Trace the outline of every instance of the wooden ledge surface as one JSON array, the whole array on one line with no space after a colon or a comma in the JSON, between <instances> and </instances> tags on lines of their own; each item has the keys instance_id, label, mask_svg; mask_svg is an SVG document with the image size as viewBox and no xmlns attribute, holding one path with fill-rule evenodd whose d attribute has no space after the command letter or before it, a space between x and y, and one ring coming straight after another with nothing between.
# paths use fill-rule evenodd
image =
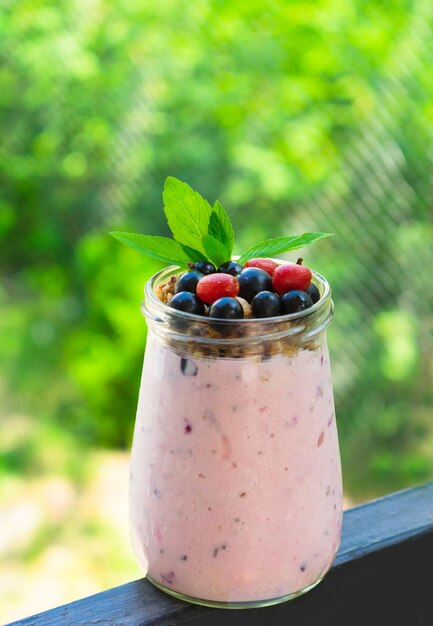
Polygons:
<instances>
[{"instance_id":1,"label":"wooden ledge surface","mask_svg":"<svg viewBox=\"0 0 433 626\"><path fill-rule=\"evenodd\" d=\"M293 601L276 606L258 609L230 610L204 608L179 601L159 591L144 579L138 580L13 623L13 626L171 626L188 624L210 626L290 626L433 626L433 482L425 485L395 493L344 512L342 543L333 567L323 582L311 592Z\"/></svg>"}]
</instances>

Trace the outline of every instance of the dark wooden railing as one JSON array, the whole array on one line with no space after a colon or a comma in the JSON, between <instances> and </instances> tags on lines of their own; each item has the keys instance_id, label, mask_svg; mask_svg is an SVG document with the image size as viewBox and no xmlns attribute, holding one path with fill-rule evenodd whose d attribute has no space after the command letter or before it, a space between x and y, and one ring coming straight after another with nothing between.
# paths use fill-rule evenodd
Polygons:
<instances>
[{"instance_id":1,"label":"dark wooden railing","mask_svg":"<svg viewBox=\"0 0 433 626\"><path fill-rule=\"evenodd\" d=\"M179 625L230 626L376 626L433 626L433 483L400 492L346 511L344 515L342 544L333 567L323 582L314 590L296 600L268 608L241 610L225 610L204 608L181 602L160 592L144 579L127 584L13 623L16 626L171 626Z\"/></svg>"}]
</instances>

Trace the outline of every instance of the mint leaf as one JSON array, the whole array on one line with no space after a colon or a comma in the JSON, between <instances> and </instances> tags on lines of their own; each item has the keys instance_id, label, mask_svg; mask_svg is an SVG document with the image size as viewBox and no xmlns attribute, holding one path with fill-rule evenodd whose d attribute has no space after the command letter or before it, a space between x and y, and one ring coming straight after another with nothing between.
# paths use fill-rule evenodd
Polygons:
<instances>
[{"instance_id":1,"label":"mint leaf","mask_svg":"<svg viewBox=\"0 0 433 626\"><path fill-rule=\"evenodd\" d=\"M271 257L287 251L298 249L311 244L320 239L331 236L331 233L315 232L311 233L305 233L298 236L273 238L263 241L251 247L241 255L238 262L242 265L247 261L253 258L260 257Z\"/></svg>"},{"instance_id":2,"label":"mint leaf","mask_svg":"<svg viewBox=\"0 0 433 626\"><path fill-rule=\"evenodd\" d=\"M225 258L223 262L231 260L234 243L234 233L232 224L227 213L219 201L215 201L209 223L209 235L210 235L224 244L225 250Z\"/></svg>"},{"instance_id":3,"label":"mint leaf","mask_svg":"<svg viewBox=\"0 0 433 626\"><path fill-rule=\"evenodd\" d=\"M212 207L199 193L194 191L188 184L172 177L167 177L165 184L163 193L164 209L168 223L174 237L178 242L191 247L203 253L205 252L203 245L202 239L208 232L209 223L212 212Z\"/></svg>"},{"instance_id":4,"label":"mint leaf","mask_svg":"<svg viewBox=\"0 0 433 626\"><path fill-rule=\"evenodd\" d=\"M218 268L221 264L230 259L230 257L227 257L227 249L224 243L214 237L210 235L205 235L203 238L203 245L207 255L208 259Z\"/></svg>"},{"instance_id":5,"label":"mint leaf","mask_svg":"<svg viewBox=\"0 0 433 626\"><path fill-rule=\"evenodd\" d=\"M173 239L159 236L150 236L132 233L120 232L116 231L109 234L121 242L139 252L168 263L179 264L184 264L190 261L199 261L206 260L205 256L196 250L190 248L181 244Z\"/></svg>"}]
</instances>

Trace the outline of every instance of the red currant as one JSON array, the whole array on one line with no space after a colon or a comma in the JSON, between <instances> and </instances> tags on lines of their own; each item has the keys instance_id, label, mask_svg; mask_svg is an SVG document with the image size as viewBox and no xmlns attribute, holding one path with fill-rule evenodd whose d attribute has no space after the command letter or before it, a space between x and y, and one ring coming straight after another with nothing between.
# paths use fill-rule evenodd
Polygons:
<instances>
[{"instance_id":1,"label":"red currant","mask_svg":"<svg viewBox=\"0 0 433 626\"><path fill-rule=\"evenodd\" d=\"M239 284L236 278L230 274L214 273L215 274L210 274L200 279L197 285L196 292L197 296L204 302L208 304L212 304L221 297L230 297L235 298L239 292Z\"/></svg>"},{"instance_id":2,"label":"red currant","mask_svg":"<svg viewBox=\"0 0 433 626\"><path fill-rule=\"evenodd\" d=\"M290 263L278 266L275 270L273 277L273 286L274 290L281 294L294 290L306 291L311 283L312 273L310 269L299 264Z\"/></svg>"},{"instance_id":3,"label":"red currant","mask_svg":"<svg viewBox=\"0 0 433 626\"><path fill-rule=\"evenodd\" d=\"M245 264L245 267L254 267L259 268L265 271L272 277L276 268L279 267L277 263L271 259L267 258L256 258L248 260Z\"/></svg>"}]
</instances>

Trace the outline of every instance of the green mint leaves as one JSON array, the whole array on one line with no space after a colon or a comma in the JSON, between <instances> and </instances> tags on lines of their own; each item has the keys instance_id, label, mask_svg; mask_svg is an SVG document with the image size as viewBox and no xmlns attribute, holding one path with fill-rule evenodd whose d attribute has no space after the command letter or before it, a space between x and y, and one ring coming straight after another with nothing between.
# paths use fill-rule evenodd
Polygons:
<instances>
[{"instance_id":1,"label":"green mint leaves","mask_svg":"<svg viewBox=\"0 0 433 626\"><path fill-rule=\"evenodd\" d=\"M229 260L231 260L234 243L234 231L229 217L219 201L216 201L212 210L209 221L208 234L203 237L203 244L208 257L216 267Z\"/></svg>"},{"instance_id":2,"label":"green mint leaves","mask_svg":"<svg viewBox=\"0 0 433 626\"><path fill-rule=\"evenodd\" d=\"M231 260L232 253L234 245L234 231L229 216L219 201L215 201L209 223L209 234L223 244L225 249L225 261Z\"/></svg>"},{"instance_id":3,"label":"green mint leaves","mask_svg":"<svg viewBox=\"0 0 433 626\"><path fill-rule=\"evenodd\" d=\"M112 236L126 245L144 254L168 263L184 265L190 262L207 260L212 262L216 267L231 259L234 241L234 232L229 216L218 201L212 207L199 193L195 191L186 183L172 177L167 177L163 193L164 209L168 224L173 234L173 239L165 237L151 236L121 232L110 232Z\"/></svg>"},{"instance_id":4,"label":"green mint leaves","mask_svg":"<svg viewBox=\"0 0 433 626\"><path fill-rule=\"evenodd\" d=\"M241 255L238 261L241 265L251 259L261 257L272 257L279 254L304 247L311 244L320 239L331 236L332 236L332 233L314 232L312 233L305 233L298 236L286 237L282 237L266 240L254 245Z\"/></svg>"},{"instance_id":5,"label":"green mint leaves","mask_svg":"<svg viewBox=\"0 0 433 626\"><path fill-rule=\"evenodd\" d=\"M201 253L217 267L226 261L231 259L234 241L234 234L232 225L229 217L221 204L217 201L213 208L199 193L195 191L187 184L172 177L167 177L163 193L164 209L169 226L173 233L174 239L183 244L190 246Z\"/></svg>"},{"instance_id":6,"label":"green mint leaves","mask_svg":"<svg viewBox=\"0 0 433 626\"><path fill-rule=\"evenodd\" d=\"M164 209L167 219L168 224L172 232L174 237L178 242L189 246L197 250L202 253L206 253L203 243L203 239L208 233L209 223L212 212L212 208L209 204L199 193L194 191L189 185L171 177L167 177L163 193Z\"/></svg>"},{"instance_id":7,"label":"green mint leaves","mask_svg":"<svg viewBox=\"0 0 433 626\"><path fill-rule=\"evenodd\" d=\"M206 260L206 256L193 249L183 245L173 239L157 236L150 236L138 234L121 232L111 232L110 234L119 241L139 252L147 255L167 263L184 264L190 261L199 261Z\"/></svg>"},{"instance_id":8,"label":"green mint leaves","mask_svg":"<svg viewBox=\"0 0 433 626\"><path fill-rule=\"evenodd\" d=\"M110 232L112 236L126 245L140 252L169 264L185 265L189 262L210 261L217 267L232 258L234 242L234 232L229 216L219 201L212 206L186 183L172 177L167 177L163 192L164 210L174 238L119 232ZM270 257L309 245L322 238L330 236L330 234L318 232L289 237L281 237L267 240L253 246L241 255L238 263L243 264L248 260L257 257Z\"/></svg>"}]
</instances>

